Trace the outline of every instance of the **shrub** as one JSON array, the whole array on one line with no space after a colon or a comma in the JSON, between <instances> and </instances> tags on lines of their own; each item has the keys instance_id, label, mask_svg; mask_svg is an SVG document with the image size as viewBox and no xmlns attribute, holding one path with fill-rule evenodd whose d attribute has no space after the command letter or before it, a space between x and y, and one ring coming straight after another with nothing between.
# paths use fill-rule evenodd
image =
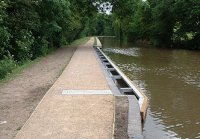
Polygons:
<instances>
[{"instance_id":1,"label":"shrub","mask_svg":"<svg viewBox=\"0 0 200 139\"><path fill-rule=\"evenodd\" d=\"M33 55L32 59L34 59L40 56L46 55L47 54L49 50L48 45L48 41L44 38L39 37L37 38L36 38L34 43L31 49L32 53L33 51Z\"/></svg>"},{"instance_id":2,"label":"shrub","mask_svg":"<svg viewBox=\"0 0 200 139\"><path fill-rule=\"evenodd\" d=\"M33 55L31 51L31 48L34 42L34 38L35 40L34 36L33 36L31 31L25 30L21 30L19 33L19 35L15 42L16 42L16 44L14 48L15 53L14 54L15 58L19 61L24 61L32 58Z\"/></svg>"},{"instance_id":3,"label":"shrub","mask_svg":"<svg viewBox=\"0 0 200 139\"><path fill-rule=\"evenodd\" d=\"M0 80L6 77L7 74L11 73L14 68L16 68L16 63L15 62L11 57L10 55L10 57L6 57L2 60L0 60Z\"/></svg>"},{"instance_id":4,"label":"shrub","mask_svg":"<svg viewBox=\"0 0 200 139\"><path fill-rule=\"evenodd\" d=\"M7 54L6 51L9 49L10 45L9 43L11 35L6 29L4 26L2 27L0 27L0 59L3 59L3 56Z\"/></svg>"}]
</instances>

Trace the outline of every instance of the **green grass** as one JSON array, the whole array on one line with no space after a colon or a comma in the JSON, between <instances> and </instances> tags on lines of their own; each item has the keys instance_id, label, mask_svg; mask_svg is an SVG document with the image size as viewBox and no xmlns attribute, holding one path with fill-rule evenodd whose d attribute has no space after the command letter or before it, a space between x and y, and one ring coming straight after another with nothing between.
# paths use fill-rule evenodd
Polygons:
<instances>
[{"instance_id":1,"label":"green grass","mask_svg":"<svg viewBox=\"0 0 200 139\"><path fill-rule=\"evenodd\" d=\"M23 70L28 68L32 66L41 60L42 58L47 56L48 54L47 55L39 57L31 61L31 60L23 62L22 64L16 66L16 68L12 70L12 73L10 73L7 75L6 76L6 77L0 80L0 86L15 78L17 76L21 74ZM70 44L66 46L68 47L74 47L78 45L86 43L89 39L89 37L83 37L85 38L81 38L74 41ZM54 50L49 52L50 55L52 53L55 52L56 49ZM67 47L65 46L63 46L63 47Z\"/></svg>"},{"instance_id":2,"label":"green grass","mask_svg":"<svg viewBox=\"0 0 200 139\"><path fill-rule=\"evenodd\" d=\"M23 64L19 65L17 65L15 69L12 70L12 73L8 73L5 78L1 79L0 82L0 86L12 79L19 75L23 70L29 67L35 63L39 62L39 60L43 57L39 57L34 60L32 62L31 60L23 62Z\"/></svg>"},{"instance_id":3,"label":"green grass","mask_svg":"<svg viewBox=\"0 0 200 139\"><path fill-rule=\"evenodd\" d=\"M88 40L89 42L90 37L86 37L78 39L71 43L73 44L70 45L74 46L76 45L85 44Z\"/></svg>"},{"instance_id":4,"label":"green grass","mask_svg":"<svg viewBox=\"0 0 200 139\"><path fill-rule=\"evenodd\" d=\"M72 42L71 44L67 45L68 46L74 47L75 46L86 43L90 38L91 37L84 37L79 39L78 39Z\"/></svg>"}]
</instances>

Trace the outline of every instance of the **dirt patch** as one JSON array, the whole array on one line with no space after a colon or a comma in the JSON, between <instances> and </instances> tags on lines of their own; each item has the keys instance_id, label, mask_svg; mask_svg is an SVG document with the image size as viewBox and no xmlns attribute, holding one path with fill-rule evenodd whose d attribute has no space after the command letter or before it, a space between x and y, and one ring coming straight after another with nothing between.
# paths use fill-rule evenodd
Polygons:
<instances>
[{"instance_id":1,"label":"dirt patch","mask_svg":"<svg viewBox=\"0 0 200 139\"><path fill-rule=\"evenodd\" d=\"M128 107L129 109L128 98L125 96L116 96L115 99L115 120L114 137L116 139L128 139Z\"/></svg>"},{"instance_id":2,"label":"dirt patch","mask_svg":"<svg viewBox=\"0 0 200 139\"><path fill-rule=\"evenodd\" d=\"M56 80L62 72L64 68L69 62L72 56L76 49L76 47L66 47L60 49L53 53L43 58L38 62L34 64L28 68L22 71L22 73L13 79L4 84L0 86L0 139L12 139L21 128L26 121L30 116L33 111L44 95Z\"/></svg>"}]
</instances>

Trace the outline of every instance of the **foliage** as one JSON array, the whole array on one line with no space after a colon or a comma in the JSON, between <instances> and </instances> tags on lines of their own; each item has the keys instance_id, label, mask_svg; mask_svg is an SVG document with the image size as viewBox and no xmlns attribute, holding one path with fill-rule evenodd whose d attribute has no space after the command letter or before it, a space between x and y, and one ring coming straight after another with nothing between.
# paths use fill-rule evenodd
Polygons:
<instances>
[{"instance_id":1,"label":"foliage","mask_svg":"<svg viewBox=\"0 0 200 139\"><path fill-rule=\"evenodd\" d=\"M112 2L113 6L113 15L114 19L113 24L114 22L115 31L116 35L121 39L119 40L122 40L124 36L125 38L127 34L128 33L131 26L131 21L135 11L136 3L134 1L128 0L116 0Z\"/></svg>"},{"instance_id":2,"label":"foliage","mask_svg":"<svg viewBox=\"0 0 200 139\"><path fill-rule=\"evenodd\" d=\"M101 36L110 36L114 35L114 29L112 25L112 18L110 18L110 16L106 14L102 13L100 13L96 14L93 18L88 18L87 20L86 27L83 32L85 34L88 36L92 35Z\"/></svg>"},{"instance_id":3,"label":"foliage","mask_svg":"<svg viewBox=\"0 0 200 139\"><path fill-rule=\"evenodd\" d=\"M49 44L51 47L56 46L54 47L59 47L62 45L63 39L63 34L64 36L67 31L68 33L68 29L67 27L69 23L68 18L69 20L70 15L69 2L66 0L57 0L51 1L47 0L44 0L40 1L38 5L39 5L37 10L38 10L39 15L41 18L41 29L40 29L43 39L46 38L47 41L48 39ZM43 10L40 10L41 9Z\"/></svg>"},{"instance_id":4,"label":"foliage","mask_svg":"<svg viewBox=\"0 0 200 139\"><path fill-rule=\"evenodd\" d=\"M176 14L176 23L174 27L174 35L173 37L174 41L178 42L182 42L181 44L185 43L183 42L187 42L186 44L191 47L198 49L200 48L200 9L200 1L198 0L177 0L175 4L174 5L174 11Z\"/></svg>"},{"instance_id":5,"label":"foliage","mask_svg":"<svg viewBox=\"0 0 200 139\"><path fill-rule=\"evenodd\" d=\"M11 57L4 57L4 59L2 60L0 60L0 80L6 77L6 75L12 72L12 71L16 66L15 62L14 61Z\"/></svg>"},{"instance_id":6,"label":"foliage","mask_svg":"<svg viewBox=\"0 0 200 139\"><path fill-rule=\"evenodd\" d=\"M85 0L81 1L75 0L15 0L1 0L0 3L0 56L1 64L0 66L1 70L5 68L9 73L13 67L14 69L13 63L22 63L28 60L32 60L40 56L45 55L51 50L59 47L63 45L67 44L80 37L81 33L84 37L83 29L87 28L86 19L90 19L94 14L97 10L93 4L90 0ZM3 75L7 73L2 71Z\"/></svg>"},{"instance_id":7,"label":"foliage","mask_svg":"<svg viewBox=\"0 0 200 139\"><path fill-rule=\"evenodd\" d=\"M152 10L152 17L151 28L151 32L150 36L151 40L155 46L162 46L164 45L169 46L171 43L173 32L173 27L175 22L174 15L173 11L172 10L173 0L164 0L160 1L156 1L150 2L150 6Z\"/></svg>"},{"instance_id":8,"label":"foliage","mask_svg":"<svg viewBox=\"0 0 200 139\"><path fill-rule=\"evenodd\" d=\"M39 56L46 55L51 50L71 42L81 36L98 35L115 35L121 39L132 41L140 39L149 41L155 46L176 47L192 49L200 49L200 0L140 0L0 0L0 57L1 63L0 68L5 67L9 73L16 63L22 63L27 60L33 60ZM111 14L105 14L112 10Z\"/></svg>"},{"instance_id":9,"label":"foliage","mask_svg":"<svg viewBox=\"0 0 200 139\"><path fill-rule=\"evenodd\" d=\"M35 40L32 47L31 46L31 50L33 53L32 52L33 55L31 59L34 59L40 56L42 56L48 54L50 48L48 48L48 42L44 37L40 37L40 36L36 38L35 39Z\"/></svg>"},{"instance_id":10,"label":"foliage","mask_svg":"<svg viewBox=\"0 0 200 139\"><path fill-rule=\"evenodd\" d=\"M136 40L140 39L149 41L155 46L175 47L175 48L179 47L191 49L200 49L200 1L198 0L145 0L147 1L141 0L111 0L109 1L113 6L112 11L113 25L115 29L115 33L120 39L128 37L128 40Z\"/></svg>"},{"instance_id":11,"label":"foliage","mask_svg":"<svg viewBox=\"0 0 200 139\"><path fill-rule=\"evenodd\" d=\"M4 21L7 16L5 12L5 11L7 7L8 6L6 1L0 1L0 59L3 59L4 57L4 55L8 55L7 49L11 46L9 44L10 42L11 34L9 33L7 28L4 24Z\"/></svg>"}]
</instances>

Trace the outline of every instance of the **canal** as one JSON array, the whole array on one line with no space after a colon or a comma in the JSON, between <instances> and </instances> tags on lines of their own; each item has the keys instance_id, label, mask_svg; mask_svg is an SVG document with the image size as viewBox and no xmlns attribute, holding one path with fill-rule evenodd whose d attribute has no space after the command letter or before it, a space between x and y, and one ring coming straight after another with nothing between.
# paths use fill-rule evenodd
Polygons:
<instances>
[{"instance_id":1,"label":"canal","mask_svg":"<svg viewBox=\"0 0 200 139\"><path fill-rule=\"evenodd\" d=\"M149 105L145 124L143 130L143 135L145 139L191 138L200 138L200 69L200 52L191 51L187 50L178 50L155 48L145 47L141 45L131 44L121 44L114 38L100 38L103 46L103 50L134 83L137 84L148 97L149 101Z\"/></svg>"}]
</instances>

